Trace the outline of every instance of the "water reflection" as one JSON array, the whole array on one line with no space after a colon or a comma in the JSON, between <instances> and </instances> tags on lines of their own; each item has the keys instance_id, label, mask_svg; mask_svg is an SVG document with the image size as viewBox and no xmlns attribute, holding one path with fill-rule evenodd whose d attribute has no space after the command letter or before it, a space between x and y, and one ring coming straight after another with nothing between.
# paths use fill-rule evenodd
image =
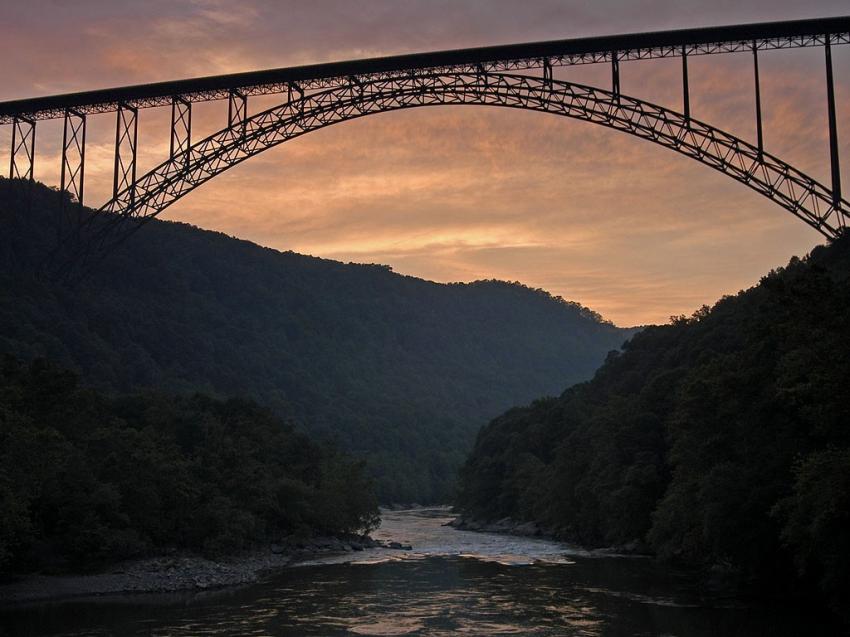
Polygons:
<instances>
[{"instance_id":1,"label":"water reflection","mask_svg":"<svg viewBox=\"0 0 850 637\"><path fill-rule=\"evenodd\" d=\"M379 536L412 543L414 551L399 552L373 551L322 560L281 573L261 585L197 595L142 596L45 604L4 613L0 623L7 635L148 635L152 636L225 635L335 636L340 635L559 635L582 637L633 635L673 635L685 637L774 635L783 636L838 634L825 618L810 610L725 603L704 597L687 577L660 568L651 561L594 555L550 542L468 533L441 526L447 519L444 511L389 514Z\"/></svg>"}]
</instances>

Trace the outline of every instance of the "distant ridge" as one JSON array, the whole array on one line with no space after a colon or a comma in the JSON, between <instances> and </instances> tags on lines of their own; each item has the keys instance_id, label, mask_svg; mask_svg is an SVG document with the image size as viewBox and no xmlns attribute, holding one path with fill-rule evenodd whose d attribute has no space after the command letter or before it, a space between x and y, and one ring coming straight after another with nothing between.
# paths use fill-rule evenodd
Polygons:
<instances>
[{"instance_id":1,"label":"distant ridge","mask_svg":"<svg viewBox=\"0 0 850 637\"><path fill-rule=\"evenodd\" d=\"M155 221L115 252L92 276L72 289L34 277L33 266L57 207L58 193L36 184L29 212L16 192L24 185L0 180L0 206L18 225L1 245L2 263L18 263L18 269L0 274L0 351L26 359L45 357L78 371L85 382L100 389L122 391L155 388L173 392L203 391L218 396L244 395L255 399L315 434L335 438L343 447L367 457L378 479L378 494L384 502L436 502L451 497L455 472L481 425L508 407L589 378L611 349L617 349L633 331L617 328L587 308L515 283L484 281L467 284L439 284L393 273L387 266L349 264L274 250L180 223Z\"/></svg>"}]
</instances>

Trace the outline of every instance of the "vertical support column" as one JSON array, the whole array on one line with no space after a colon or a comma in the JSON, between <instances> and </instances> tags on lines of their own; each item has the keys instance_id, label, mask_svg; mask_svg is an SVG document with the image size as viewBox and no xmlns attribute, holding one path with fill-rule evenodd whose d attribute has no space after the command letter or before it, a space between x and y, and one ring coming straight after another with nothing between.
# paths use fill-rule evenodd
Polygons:
<instances>
[{"instance_id":1,"label":"vertical support column","mask_svg":"<svg viewBox=\"0 0 850 637\"><path fill-rule=\"evenodd\" d=\"M228 107L228 127L240 129L240 134L244 135L247 116L247 97L237 90L234 89L229 92Z\"/></svg>"},{"instance_id":2,"label":"vertical support column","mask_svg":"<svg viewBox=\"0 0 850 637\"><path fill-rule=\"evenodd\" d=\"M293 102L293 93L297 93L298 95L297 99L302 99L304 96L304 92L300 85L294 82L289 82L287 85L287 98L289 102Z\"/></svg>"},{"instance_id":3,"label":"vertical support column","mask_svg":"<svg viewBox=\"0 0 850 637\"><path fill-rule=\"evenodd\" d=\"M480 63L476 65L476 73L478 77L479 83L482 79L485 91L489 89L489 76L483 64ZM482 93L478 90L479 95Z\"/></svg>"},{"instance_id":4,"label":"vertical support column","mask_svg":"<svg viewBox=\"0 0 850 637\"><path fill-rule=\"evenodd\" d=\"M686 123L689 127L690 113L689 85L688 70L688 63L686 46L683 45L681 50L682 64L683 96L683 112L686 119Z\"/></svg>"},{"instance_id":5,"label":"vertical support column","mask_svg":"<svg viewBox=\"0 0 850 637\"><path fill-rule=\"evenodd\" d=\"M553 86L553 69L549 58L544 58L543 63L543 77L545 85L551 90Z\"/></svg>"},{"instance_id":6,"label":"vertical support column","mask_svg":"<svg viewBox=\"0 0 850 637\"><path fill-rule=\"evenodd\" d=\"M357 87L358 96L362 98L364 94L364 86L360 78L356 75L350 75L348 78L349 82L352 87L355 86Z\"/></svg>"},{"instance_id":7,"label":"vertical support column","mask_svg":"<svg viewBox=\"0 0 850 637\"><path fill-rule=\"evenodd\" d=\"M136 173L137 155L138 113L137 108L120 103L117 112L113 191L113 198L117 198L119 193L128 190L128 200L132 206L135 200Z\"/></svg>"},{"instance_id":8,"label":"vertical support column","mask_svg":"<svg viewBox=\"0 0 850 637\"><path fill-rule=\"evenodd\" d=\"M304 92L302 88L297 83L293 82L289 82L287 85L287 99L288 103L293 102L293 92L296 92L298 95L297 99L302 100L304 96ZM303 101L299 105L299 110L303 112Z\"/></svg>"},{"instance_id":9,"label":"vertical support column","mask_svg":"<svg viewBox=\"0 0 850 637\"><path fill-rule=\"evenodd\" d=\"M34 174L35 140L35 120L15 115L12 122L12 133L10 153L10 164L8 188L9 196L14 192L11 179L23 179L28 182L24 196L25 215L31 211ZM16 243L18 218L17 213L18 207L10 196L7 206L0 210L0 238L6 245L4 251L6 258L2 266L9 272L13 271L18 265L18 252Z\"/></svg>"},{"instance_id":10,"label":"vertical support column","mask_svg":"<svg viewBox=\"0 0 850 637\"><path fill-rule=\"evenodd\" d=\"M86 134L86 115L71 109L66 109L64 119L60 192L66 192L82 204L84 191L85 138ZM62 200L64 206L65 196Z\"/></svg>"},{"instance_id":11,"label":"vertical support column","mask_svg":"<svg viewBox=\"0 0 850 637\"><path fill-rule=\"evenodd\" d=\"M759 158L763 157L764 150L762 116L760 90L759 68L757 42L754 40L752 44L752 48L754 64L755 102L757 134L757 143Z\"/></svg>"},{"instance_id":12,"label":"vertical support column","mask_svg":"<svg viewBox=\"0 0 850 637\"><path fill-rule=\"evenodd\" d=\"M840 210L842 197L841 186L841 180L837 131L834 85L830 38L827 34L825 49L826 75L827 90L829 137L833 206Z\"/></svg>"},{"instance_id":13,"label":"vertical support column","mask_svg":"<svg viewBox=\"0 0 850 637\"><path fill-rule=\"evenodd\" d=\"M612 91L616 98L618 105L620 101L620 87L619 64L619 54L616 50L612 52Z\"/></svg>"},{"instance_id":14,"label":"vertical support column","mask_svg":"<svg viewBox=\"0 0 850 637\"><path fill-rule=\"evenodd\" d=\"M26 179L33 182L34 174L35 136L35 121L17 115L13 120L9 179Z\"/></svg>"},{"instance_id":15,"label":"vertical support column","mask_svg":"<svg viewBox=\"0 0 850 637\"><path fill-rule=\"evenodd\" d=\"M185 153L185 163L189 161L188 151L191 146L191 102L179 96L173 96L172 101L171 128L170 139L170 159L174 159L178 154Z\"/></svg>"}]
</instances>

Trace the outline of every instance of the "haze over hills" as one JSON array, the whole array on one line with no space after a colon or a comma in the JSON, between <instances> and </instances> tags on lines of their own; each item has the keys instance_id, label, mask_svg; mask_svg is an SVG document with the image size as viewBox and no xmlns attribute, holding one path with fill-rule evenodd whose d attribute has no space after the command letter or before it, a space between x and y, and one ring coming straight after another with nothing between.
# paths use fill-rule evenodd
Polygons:
<instances>
[{"instance_id":1,"label":"haze over hills","mask_svg":"<svg viewBox=\"0 0 850 637\"><path fill-rule=\"evenodd\" d=\"M18 263L16 274L3 273L0 301L0 351L26 359L44 357L77 371L85 383L101 390L127 392L147 388L176 392L202 391L217 396L249 396L317 436L334 438L343 448L366 457L378 480L378 497L385 502L435 502L450 498L455 474L481 425L503 410L589 378L610 350L619 348L634 330L618 328L588 309L516 283L483 281L467 284L439 284L396 274L387 266L347 264L265 248L220 234L173 222L154 221L112 254L92 276L72 288L35 276L32 266L50 231L58 206L58 193L36 184L29 211L18 191L23 185L2 180L0 188L4 212L18 224L1 248L4 261Z\"/></svg>"}]
</instances>

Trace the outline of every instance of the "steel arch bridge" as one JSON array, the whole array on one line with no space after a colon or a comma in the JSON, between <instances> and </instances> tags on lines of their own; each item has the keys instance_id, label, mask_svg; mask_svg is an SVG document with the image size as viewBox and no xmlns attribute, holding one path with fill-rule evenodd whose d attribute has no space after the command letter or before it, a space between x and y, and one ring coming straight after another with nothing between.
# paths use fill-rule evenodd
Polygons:
<instances>
[{"instance_id":1,"label":"steel arch bridge","mask_svg":"<svg viewBox=\"0 0 850 637\"><path fill-rule=\"evenodd\" d=\"M238 163L286 141L327 126L381 112L436 105L487 105L552 113L609 127L654 142L698 161L754 189L829 238L842 234L850 217L850 204L842 198L831 46L850 43L850 17L601 37L390 57L178 81L0 103L0 124L12 125L11 178L33 179L36 121L64 117L60 188L64 207L84 200L86 115L94 113L116 112L115 160L112 198L99 209L100 216L83 216L86 225L97 219L84 250L77 250L75 258L89 251L93 243L101 253L195 188ZM762 50L821 46L824 50L831 186L824 185L764 149L758 62ZM749 142L691 116L687 65L689 56L744 52L752 54L757 141ZM620 63L630 60L681 57L683 99L681 112L620 93ZM151 107L171 107L171 138L169 158L142 177L136 176L138 110ZM218 132L193 144L191 133L192 103L227 99L227 124ZM554 67L597 63L611 64L612 87L608 90L554 78ZM251 115L248 110L249 95L281 94L285 99L276 107Z\"/></svg>"}]
</instances>

